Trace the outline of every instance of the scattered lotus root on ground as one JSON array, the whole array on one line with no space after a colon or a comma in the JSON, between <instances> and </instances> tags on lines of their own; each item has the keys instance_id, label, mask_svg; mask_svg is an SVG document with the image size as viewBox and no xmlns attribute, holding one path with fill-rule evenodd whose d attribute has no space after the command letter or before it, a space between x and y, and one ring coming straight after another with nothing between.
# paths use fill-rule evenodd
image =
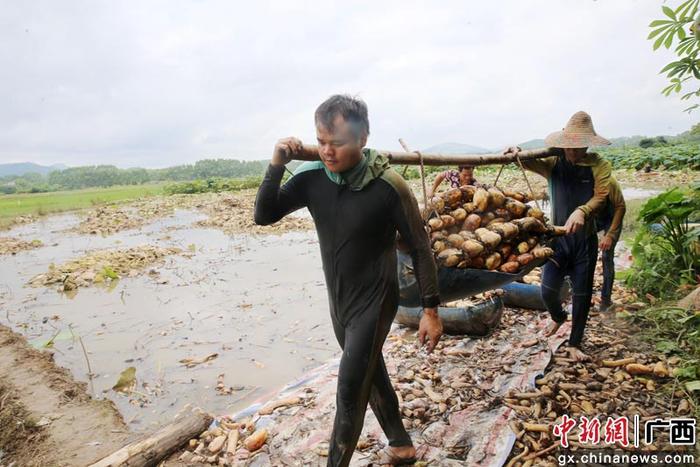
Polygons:
<instances>
[{"instance_id":1,"label":"scattered lotus root on ground","mask_svg":"<svg viewBox=\"0 0 700 467\"><path fill-rule=\"evenodd\" d=\"M176 208L187 208L200 200L195 195L171 195L145 198L120 206L111 205L101 206L89 211L79 225L69 230L85 234L108 235L121 231L140 227L156 219L172 215Z\"/></svg>"},{"instance_id":2,"label":"scattered lotus root on ground","mask_svg":"<svg viewBox=\"0 0 700 467\"><path fill-rule=\"evenodd\" d=\"M278 234L290 231L306 231L314 228L312 219L293 216L287 216L272 225L266 226L256 225L253 219L254 205L254 192L245 192L236 194L226 193L220 194L197 206L201 210L208 215L208 219L197 222L198 226L219 228L228 234L240 233L261 234Z\"/></svg>"},{"instance_id":3,"label":"scattered lotus root on ground","mask_svg":"<svg viewBox=\"0 0 700 467\"><path fill-rule=\"evenodd\" d=\"M29 224L34 222L38 220L37 216L29 214L25 215L16 216L12 218L8 221L0 222L0 230L8 230L16 226L20 225Z\"/></svg>"},{"instance_id":4,"label":"scattered lotus root on ground","mask_svg":"<svg viewBox=\"0 0 700 467\"><path fill-rule=\"evenodd\" d=\"M674 386L670 370L680 359L657 354L650 349L630 341L630 335L636 331L611 324L607 316L595 315L586 331L583 350L592 360L580 363L572 359L564 346L555 354L543 377L537 378L535 390L511 391L503 399L503 403L512 409L511 429L517 438L508 466L526 465L557 465L555 456L551 451L559 445L559 439L553 434L553 427L566 415L579 421L581 417L597 417L603 428L608 418L627 417L631 422L637 415L643 428L645 422L659 418L665 418L674 412L684 417L692 413L688 395ZM643 446L644 452L651 453L666 451L683 452L687 447L671 446L667 431L660 430L653 444ZM589 450L591 445L580 440L581 427L577 427L568 435L569 449L575 452ZM524 342L523 347L531 344Z\"/></svg>"},{"instance_id":5,"label":"scattered lotus root on ground","mask_svg":"<svg viewBox=\"0 0 700 467\"><path fill-rule=\"evenodd\" d=\"M68 291L97 284L106 283L116 280L122 277L134 277L143 273L147 267L160 262L168 255L183 253L181 249L172 247L166 248L148 245L125 249L93 251L81 257L57 266L52 263L46 273L40 274L31 279L28 284L35 287L59 284L59 291Z\"/></svg>"},{"instance_id":6,"label":"scattered lotus root on ground","mask_svg":"<svg viewBox=\"0 0 700 467\"><path fill-rule=\"evenodd\" d=\"M14 255L21 251L34 249L42 246L44 244L39 240L25 241L18 238L12 237L0 237L0 255Z\"/></svg>"},{"instance_id":7,"label":"scattered lotus root on ground","mask_svg":"<svg viewBox=\"0 0 700 467\"><path fill-rule=\"evenodd\" d=\"M73 230L81 233L99 235L109 235L124 230L136 228L142 226L146 221L131 210L112 206L104 207L100 207L88 213L87 217L80 222Z\"/></svg>"}]
</instances>

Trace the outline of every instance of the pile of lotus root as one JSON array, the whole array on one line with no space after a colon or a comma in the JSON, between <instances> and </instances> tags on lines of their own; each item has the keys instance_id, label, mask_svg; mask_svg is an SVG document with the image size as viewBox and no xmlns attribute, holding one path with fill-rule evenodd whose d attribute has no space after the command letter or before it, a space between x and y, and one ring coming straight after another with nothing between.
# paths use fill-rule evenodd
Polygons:
<instances>
[{"instance_id":1,"label":"pile of lotus root","mask_svg":"<svg viewBox=\"0 0 700 467\"><path fill-rule=\"evenodd\" d=\"M545 215L539 208L525 204L530 201L526 193L503 190L496 187L466 185L459 188L453 188L432 198L429 208L431 216L428 220L431 243L439 267L450 267L495 270L507 273L516 273L523 267L537 258L546 258L554 253L546 244L553 235L564 235L563 228L548 225Z\"/></svg>"}]
</instances>

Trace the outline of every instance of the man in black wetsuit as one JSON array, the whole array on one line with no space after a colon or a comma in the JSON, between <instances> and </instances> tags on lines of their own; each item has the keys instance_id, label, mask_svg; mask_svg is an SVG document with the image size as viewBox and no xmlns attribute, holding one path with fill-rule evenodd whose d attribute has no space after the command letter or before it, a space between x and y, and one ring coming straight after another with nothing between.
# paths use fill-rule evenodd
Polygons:
<instances>
[{"instance_id":1,"label":"man in black wetsuit","mask_svg":"<svg viewBox=\"0 0 700 467\"><path fill-rule=\"evenodd\" d=\"M348 466L362 429L368 401L389 441L389 447L382 452L380 462L394 464L413 463L416 452L402 422L397 397L390 382L381 351L397 310L399 297L396 254L397 230L412 256L416 276L421 289L424 310L419 329L419 338L432 352L442 333L442 325L436 311L439 303L436 269L428 239L416 200L405 182L376 151L364 148L369 132L367 107L361 100L347 96L336 95L323 102L316 111L315 118L320 161L303 163L285 184L280 187L286 163L303 151L301 140L286 138L278 141L269 167L257 195L255 206L255 222L264 226L273 223L295 210L306 206L312 215L318 235L329 300L331 319L336 337L343 350L338 375L336 416L330 442L328 466Z\"/></svg>"},{"instance_id":2,"label":"man in black wetsuit","mask_svg":"<svg viewBox=\"0 0 700 467\"><path fill-rule=\"evenodd\" d=\"M590 308L594 274L598 250L596 216L607 202L611 173L611 164L597 154L587 152L588 147L595 145L606 145L610 142L596 134L590 116L584 112L577 112L572 116L564 129L549 135L545 140L546 145L552 148L556 155L547 158L523 161L524 167L545 177L548 181L552 210L552 223L566 226L567 235L555 239L553 246L554 254L544 266L541 287L543 300L553 320L546 331L546 336L553 335L566 320L566 314L563 310L559 291L567 274L572 284L572 328L568 343L570 356L576 360L584 360L588 358L580 348ZM520 148L508 148L505 152L517 152Z\"/></svg>"}]
</instances>

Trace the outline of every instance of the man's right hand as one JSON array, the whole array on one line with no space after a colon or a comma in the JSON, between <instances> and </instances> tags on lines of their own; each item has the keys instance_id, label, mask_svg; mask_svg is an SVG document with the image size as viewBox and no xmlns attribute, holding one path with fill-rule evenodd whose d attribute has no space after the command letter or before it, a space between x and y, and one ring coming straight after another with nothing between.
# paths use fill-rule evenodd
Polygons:
<instances>
[{"instance_id":1,"label":"man's right hand","mask_svg":"<svg viewBox=\"0 0 700 467\"><path fill-rule=\"evenodd\" d=\"M438 313L437 308L425 308L419 324L419 328L418 335L420 344L423 345L427 344L427 348L428 354L432 352L438 343L443 332L443 328L442 321Z\"/></svg>"},{"instance_id":2,"label":"man's right hand","mask_svg":"<svg viewBox=\"0 0 700 467\"><path fill-rule=\"evenodd\" d=\"M275 146L271 162L271 165L276 166L282 166L287 164L292 158L292 156L302 151L302 142L298 138L292 137L284 138L278 140Z\"/></svg>"},{"instance_id":3,"label":"man's right hand","mask_svg":"<svg viewBox=\"0 0 700 467\"><path fill-rule=\"evenodd\" d=\"M613 241L611 237L607 235L605 235L599 243L599 249L602 251L608 251L612 246Z\"/></svg>"},{"instance_id":4,"label":"man's right hand","mask_svg":"<svg viewBox=\"0 0 700 467\"><path fill-rule=\"evenodd\" d=\"M585 220L585 216L584 212L580 209L576 209L569 217L566 222L564 227L566 230L567 234L573 234L580 230L584 226Z\"/></svg>"}]
</instances>

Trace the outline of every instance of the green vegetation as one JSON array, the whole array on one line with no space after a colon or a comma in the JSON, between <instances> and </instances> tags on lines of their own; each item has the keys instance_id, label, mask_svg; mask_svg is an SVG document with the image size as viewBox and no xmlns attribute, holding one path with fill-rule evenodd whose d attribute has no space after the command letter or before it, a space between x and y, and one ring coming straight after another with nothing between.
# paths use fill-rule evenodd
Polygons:
<instances>
[{"instance_id":1,"label":"green vegetation","mask_svg":"<svg viewBox=\"0 0 700 467\"><path fill-rule=\"evenodd\" d=\"M10 176L0 177L0 193L8 194L23 193L38 193L80 189L85 188L136 185L164 181L182 181L212 178L237 178L262 177L267 166L267 161L242 161L231 159L208 159L199 161L191 165L183 165L160 169L148 169L138 168L122 169L109 165L74 167L61 170L53 171L46 175L32 173L21 176Z\"/></svg>"},{"instance_id":2,"label":"green vegetation","mask_svg":"<svg viewBox=\"0 0 700 467\"><path fill-rule=\"evenodd\" d=\"M696 287L700 270L700 247L698 243L700 232L689 224L700 217L700 183L691 187L683 189L675 188L666 191L648 200L642 206L632 206L631 214L637 211L637 232L632 249L634 260L632 268L617 276L629 286L634 288L639 296L648 298L652 303L651 307L642 309L633 314L626 312L621 314L639 325L642 337L654 345L657 351L679 360L673 376L677 379L679 389L683 389L697 401L695 390L700 388L700 314L692 305L689 309L669 304Z\"/></svg>"},{"instance_id":3,"label":"green vegetation","mask_svg":"<svg viewBox=\"0 0 700 467\"><path fill-rule=\"evenodd\" d=\"M698 58L700 51L700 22L696 17L700 0L685 0L674 9L667 5L661 7L665 17L651 22L649 26L653 29L647 38L654 41L652 49L656 50L662 46L668 49L675 45L674 51L678 59L669 63L661 69L660 73L665 74L670 84L661 91L667 97L672 93L680 93L686 85L692 88L681 96L681 100L689 100L700 96L700 89L694 89L700 79L700 70ZM700 104L693 104L685 110L690 111L697 108Z\"/></svg>"},{"instance_id":4,"label":"green vegetation","mask_svg":"<svg viewBox=\"0 0 700 467\"><path fill-rule=\"evenodd\" d=\"M669 143L667 139L663 136L658 136L654 138L643 138L639 143L640 148L659 147L667 146Z\"/></svg>"},{"instance_id":5,"label":"green vegetation","mask_svg":"<svg viewBox=\"0 0 700 467\"><path fill-rule=\"evenodd\" d=\"M626 281L627 285L635 288L642 295L650 294L657 298L666 299L674 299L683 286L696 284L698 271L700 273L700 252L698 246L700 230L691 228L689 224L700 216L700 185L696 185L690 189L684 190L674 188L649 199L640 209L638 219L641 224L632 247L634 261L631 272Z\"/></svg>"},{"instance_id":6,"label":"green vegetation","mask_svg":"<svg viewBox=\"0 0 700 467\"><path fill-rule=\"evenodd\" d=\"M673 375L681 384L679 389L684 389L691 394L700 384L700 333L700 315L694 311L672 306L660 306L647 308L626 316L634 322L640 325L642 337L655 345L656 350L670 357L675 355L680 361Z\"/></svg>"},{"instance_id":7,"label":"green vegetation","mask_svg":"<svg viewBox=\"0 0 700 467\"><path fill-rule=\"evenodd\" d=\"M255 188L259 187L262 181L262 177L249 177L247 178L210 178L202 180L197 180L166 185L163 190L167 194L188 194L212 192L218 193L224 191L236 191L244 189Z\"/></svg>"},{"instance_id":8,"label":"green vegetation","mask_svg":"<svg viewBox=\"0 0 700 467\"><path fill-rule=\"evenodd\" d=\"M622 168L640 170L646 167L654 169L659 168L670 170L682 170L687 169L700 170L700 144L689 142L672 145L661 145L644 148L637 147L601 149L596 151L610 161L614 168L618 169Z\"/></svg>"},{"instance_id":9,"label":"green vegetation","mask_svg":"<svg viewBox=\"0 0 700 467\"><path fill-rule=\"evenodd\" d=\"M121 186L106 188L98 188L50 193L23 194L0 196L0 224L20 215L40 215L77 209L87 208L95 205L128 200L161 194L164 186L156 184L149 185Z\"/></svg>"}]
</instances>

